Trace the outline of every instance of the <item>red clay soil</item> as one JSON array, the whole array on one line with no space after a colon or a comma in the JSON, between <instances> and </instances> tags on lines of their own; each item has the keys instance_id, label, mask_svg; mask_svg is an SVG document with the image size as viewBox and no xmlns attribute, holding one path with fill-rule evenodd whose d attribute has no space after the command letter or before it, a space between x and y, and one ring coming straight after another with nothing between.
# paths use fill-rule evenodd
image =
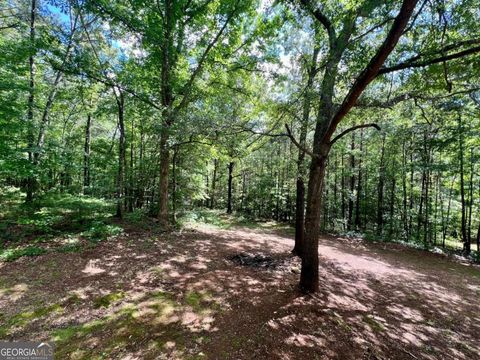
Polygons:
<instances>
[{"instance_id":1,"label":"red clay soil","mask_svg":"<svg viewBox=\"0 0 480 360\"><path fill-rule=\"evenodd\" d=\"M79 253L50 253L34 258L22 258L14 262L0 264L0 335L3 340L55 340L57 359L374 359L480 359L480 269L441 256L392 244L376 244L322 236L320 243L321 291L313 296L303 296L297 292L299 261L289 255L293 242L291 237L268 229L235 228L231 230L205 227L161 236L137 231Z\"/></svg>"}]
</instances>

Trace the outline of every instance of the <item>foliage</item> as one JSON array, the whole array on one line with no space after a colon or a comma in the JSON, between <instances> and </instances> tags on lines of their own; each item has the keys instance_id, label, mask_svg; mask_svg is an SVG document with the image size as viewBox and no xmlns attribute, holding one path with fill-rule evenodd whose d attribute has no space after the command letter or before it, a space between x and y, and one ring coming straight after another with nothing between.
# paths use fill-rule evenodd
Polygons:
<instances>
[{"instance_id":1,"label":"foliage","mask_svg":"<svg viewBox=\"0 0 480 360\"><path fill-rule=\"evenodd\" d=\"M32 257L41 255L46 253L48 251L43 248L35 246L29 246L21 248L13 248L5 249L0 251L0 259L4 261L12 261L16 260L21 257L25 256Z\"/></svg>"},{"instance_id":2,"label":"foliage","mask_svg":"<svg viewBox=\"0 0 480 360\"><path fill-rule=\"evenodd\" d=\"M384 40L400 3L371 1L328 1L309 4L323 13L330 23L319 22L305 2L213 1L173 1L151 6L141 1L37 1L35 29L31 29L31 2L9 0L0 28L0 238L7 247L50 241L67 234L97 241L120 235L122 230L109 219L115 211L128 223L154 228L152 217L181 224L208 222L219 226L271 219L293 224L296 210L296 183L300 176L307 186L310 156L301 164L297 147L286 134L285 123L299 140L305 127L305 149L312 149L316 125L325 114L326 84L333 84L329 96L335 110ZM335 143L329 153L322 197L321 228L325 231L421 244L428 249L435 246L462 248L480 238L478 170L479 129L478 0L417 3L413 17L378 75L339 125L334 135L355 125L375 122L382 130L369 128L353 131ZM326 71L333 45L338 53L337 65ZM220 214L229 207L236 213L236 221ZM68 244L58 251L79 251L79 246ZM158 215L166 195L168 215Z\"/></svg>"}]
</instances>

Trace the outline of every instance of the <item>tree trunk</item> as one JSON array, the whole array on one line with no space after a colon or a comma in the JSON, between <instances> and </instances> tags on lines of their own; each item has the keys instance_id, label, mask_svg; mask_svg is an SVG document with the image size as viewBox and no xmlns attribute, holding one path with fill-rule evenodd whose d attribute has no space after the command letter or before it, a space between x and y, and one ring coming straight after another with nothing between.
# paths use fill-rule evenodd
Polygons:
<instances>
[{"instance_id":1,"label":"tree trunk","mask_svg":"<svg viewBox=\"0 0 480 360\"><path fill-rule=\"evenodd\" d=\"M433 234L433 243L435 247L437 244L437 233L438 213L439 198L440 188L440 175L438 172L435 179L435 194L434 211L434 215L433 226L431 226L431 227Z\"/></svg>"},{"instance_id":2,"label":"tree trunk","mask_svg":"<svg viewBox=\"0 0 480 360\"><path fill-rule=\"evenodd\" d=\"M29 87L28 106L27 119L28 133L27 137L28 147L28 156L29 162L33 167L34 157L33 149L34 145L34 114L35 92L35 58L36 46L35 42L36 30L36 17L37 7L36 0L32 0L31 4L30 19L30 39L29 72ZM29 203L33 201L34 190L35 186L35 176L29 175L26 180L26 202Z\"/></svg>"},{"instance_id":3,"label":"tree trunk","mask_svg":"<svg viewBox=\"0 0 480 360\"><path fill-rule=\"evenodd\" d=\"M430 203L430 195L431 173L430 165L431 161L431 150L429 147L429 138L425 132L424 141L426 170L425 193L425 215L423 220L424 230L424 237L423 242L426 247L428 240L429 229Z\"/></svg>"},{"instance_id":4,"label":"tree trunk","mask_svg":"<svg viewBox=\"0 0 480 360\"><path fill-rule=\"evenodd\" d=\"M321 198L327 158L328 150L326 150L324 156L312 159L310 169L306 211L305 222L305 233L304 250L302 256L300 287L303 291L308 293L317 291L319 284L319 272L318 267L319 263L318 252L318 242L320 226Z\"/></svg>"},{"instance_id":5,"label":"tree trunk","mask_svg":"<svg viewBox=\"0 0 480 360\"><path fill-rule=\"evenodd\" d=\"M174 148L172 160L172 210L173 222L176 223L176 209L177 195L176 197L177 191L177 178L176 169L178 152L178 148Z\"/></svg>"},{"instance_id":6,"label":"tree trunk","mask_svg":"<svg viewBox=\"0 0 480 360\"><path fill-rule=\"evenodd\" d=\"M425 193L426 173L424 168L422 171L422 184L420 197L419 210L417 216L417 224L416 241L419 242L420 238L421 225L423 224L423 218Z\"/></svg>"},{"instance_id":7,"label":"tree trunk","mask_svg":"<svg viewBox=\"0 0 480 360\"><path fill-rule=\"evenodd\" d=\"M227 203L227 214L231 214L232 212L232 193L233 187L232 189L233 183L233 174L234 162L230 162L228 166L228 184Z\"/></svg>"},{"instance_id":8,"label":"tree trunk","mask_svg":"<svg viewBox=\"0 0 480 360\"><path fill-rule=\"evenodd\" d=\"M350 186L348 206L348 227L347 225L348 231L352 229L353 222L354 200L353 202L354 197L355 185L355 153L354 155L355 147L355 132L352 132L351 144L350 153L350 172L351 170L350 179Z\"/></svg>"},{"instance_id":9,"label":"tree trunk","mask_svg":"<svg viewBox=\"0 0 480 360\"><path fill-rule=\"evenodd\" d=\"M159 223L163 229L167 229L169 224L168 213L168 185L169 163L170 154L168 144L168 129L164 128L162 131L160 139L160 172L159 195L159 214L158 212Z\"/></svg>"},{"instance_id":10,"label":"tree trunk","mask_svg":"<svg viewBox=\"0 0 480 360\"><path fill-rule=\"evenodd\" d=\"M304 179L306 174L305 161L305 152L299 149L298 155L297 166L296 197L295 228L295 244L292 253L301 257L305 233L304 225L305 217L305 188ZM316 71L319 49L318 45L315 45L313 52L311 61L307 69L307 82L305 90L305 95L303 99L303 109L299 140L301 146L305 148L311 109L311 104L313 93L313 88ZM315 34L317 34L318 28L317 26L315 29Z\"/></svg>"},{"instance_id":11,"label":"tree trunk","mask_svg":"<svg viewBox=\"0 0 480 360\"><path fill-rule=\"evenodd\" d=\"M305 202L305 187L303 177L299 176L298 175L296 183L296 202L295 225L295 243L294 247L292 251L293 254L301 257L304 240L304 220L305 216L304 212Z\"/></svg>"},{"instance_id":12,"label":"tree trunk","mask_svg":"<svg viewBox=\"0 0 480 360\"><path fill-rule=\"evenodd\" d=\"M477 253L480 253L480 221L478 226L476 238L477 249Z\"/></svg>"},{"instance_id":13,"label":"tree trunk","mask_svg":"<svg viewBox=\"0 0 480 360\"><path fill-rule=\"evenodd\" d=\"M455 182L456 176L456 174L453 178L449 191L447 210L446 219L444 223L444 226L442 230L442 247L445 248L446 235L447 235L449 224L450 218L451 202L453 195L453 190Z\"/></svg>"},{"instance_id":14,"label":"tree trunk","mask_svg":"<svg viewBox=\"0 0 480 360\"><path fill-rule=\"evenodd\" d=\"M392 184L390 198L390 222L389 233L390 237L392 237L394 228L394 219L395 201L395 197L396 181L395 177L393 174L392 180Z\"/></svg>"},{"instance_id":15,"label":"tree trunk","mask_svg":"<svg viewBox=\"0 0 480 360\"><path fill-rule=\"evenodd\" d=\"M64 68L67 62L70 55L71 50L73 47L74 36L77 28L78 13L74 19L71 25L71 32L68 41L65 53L60 68L57 70L55 78L51 88L40 120L39 131L36 146L36 150L34 153L34 163L37 164L40 159L42 149L44 145L45 139L45 135L49 119L50 110L55 100L58 89L58 87L63 76Z\"/></svg>"},{"instance_id":16,"label":"tree trunk","mask_svg":"<svg viewBox=\"0 0 480 360\"><path fill-rule=\"evenodd\" d=\"M467 229L466 210L465 188L464 171L464 142L463 127L462 118L459 114L458 124L459 134L459 145L460 179L461 208L461 230L463 246L463 250L464 254L469 255L470 253L470 239L468 239Z\"/></svg>"},{"instance_id":17,"label":"tree trunk","mask_svg":"<svg viewBox=\"0 0 480 360\"><path fill-rule=\"evenodd\" d=\"M116 217L121 218L123 217L124 202L123 204L124 196L125 158L126 157L125 136L124 113L124 97L122 92L120 91L117 97L118 113L119 139L119 154L118 163L117 186L117 200Z\"/></svg>"},{"instance_id":18,"label":"tree trunk","mask_svg":"<svg viewBox=\"0 0 480 360\"><path fill-rule=\"evenodd\" d=\"M139 160L137 180L137 201L136 205L138 208L142 208L144 203L145 184L144 177L144 154L143 156L144 150L144 135L143 128L140 121L140 132L139 155Z\"/></svg>"},{"instance_id":19,"label":"tree trunk","mask_svg":"<svg viewBox=\"0 0 480 360\"><path fill-rule=\"evenodd\" d=\"M240 211L244 211L244 207L246 194L247 189L246 178L246 173L247 172L243 171L242 176L242 188L240 206Z\"/></svg>"},{"instance_id":20,"label":"tree trunk","mask_svg":"<svg viewBox=\"0 0 480 360\"><path fill-rule=\"evenodd\" d=\"M91 126L91 114L89 113L87 117L87 121L85 129L84 155L83 182L83 194L86 195L90 186L90 158Z\"/></svg>"},{"instance_id":21,"label":"tree trunk","mask_svg":"<svg viewBox=\"0 0 480 360\"><path fill-rule=\"evenodd\" d=\"M414 174L413 153L413 149L411 149L410 158L410 174L409 195L409 205L408 226L407 241L409 241L412 236L413 232L413 228L412 230L413 224L413 217L414 197L414 193L413 189L414 185ZM411 142L413 148L413 137Z\"/></svg>"},{"instance_id":22,"label":"tree trunk","mask_svg":"<svg viewBox=\"0 0 480 360\"><path fill-rule=\"evenodd\" d=\"M407 205L407 171L406 166L407 162L406 157L406 144L405 137L402 142L402 200L403 210L402 215L403 225L404 237L408 237L408 226Z\"/></svg>"},{"instance_id":23,"label":"tree trunk","mask_svg":"<svg viewBox=\"0 0 480 360\"><path fill-rule=\"evenodd\" d=\"M479 222L477 232L476 238L477 250L477 257L480 256L480 221ZM480 192L479 190L479 194L480 196ZM479 189L480 191L480 186ZM480 219L480 215L479 218Z\"/></svg>"},{"instance_id":24,"label":"tree trunk","mask_svg":"<svg viewBox=\"0 0 480 360\"><path fill-rule=\"evenodd\" d=\"M470 152L470 171L469 186L468 207L468 216L467 233L467 237L470 244L472 236L472 221L473 199L473 182L474 168L473 147L471 147Z\"/></svg>"},{"instance_id":25,"label":"tree trunk","mask_svg":"<svg viewBox=\"0 0 480 360\"><path fill-rule=\"evenodd\" d=\"M210 204L210 209L213 209L215 206L215 194L217 177L218 161L218 159L214 159L214 167L213 172L211 189Z\"/></svg>"},{"instance_id":26,"label":"tree trunk","mask_svg":"<svg viewBox=\"0 0 480 360\"><path fill-rule=\"evenodd\" d=\"M344 154L342 150L341 159L341 203L342 223L342 230L345 231L346 211L346 186L345 171L345 167Z\"/></svg>"},{"instance_id":27,"label":"tree trunk","mask_svg":"<svg viewBox=\"0 0 480 360\"><path fill-rule=\"evenodd\" d=\"M383 220L384 198L384 187L385 167L384 163L385 151L385 135L382 139L382 144L380 160L379 172L378 191L377 214L377 234L381 237L383 230Z\"/></svg>"},{"instance_id":28,"label":"tree trunk","mask_svg":"<svg viewBox=\"0 0 480 360\"><path fill-rule=\"evenodd\" d=\"M362 165L361 156L363 156L363 128L360 133L360 143L359 147L360 157L358 164L358 172L357 187L357 191L355 203L355 229L358 230L361 228L360 205L362 190Z\"/></svg>"}]
</instances>

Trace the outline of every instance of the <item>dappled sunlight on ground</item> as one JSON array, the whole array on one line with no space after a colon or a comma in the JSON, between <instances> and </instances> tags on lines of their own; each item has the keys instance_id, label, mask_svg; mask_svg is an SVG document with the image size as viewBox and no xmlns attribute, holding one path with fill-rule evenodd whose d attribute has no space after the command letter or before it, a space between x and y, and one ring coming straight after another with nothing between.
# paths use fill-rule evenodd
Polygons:
<instances>
[{"instance_id":1,"label":"dappled sunlight on ground","mask_svg":"<svg viewBox=\"0 0 480 360\"><path fill-rule=\"evenodd\" d=\"M163 235L136 232L134 236L128 234L78 253L51 253L35 258L22 258L0 268L0 304L3 314L0 318L0 333L4 339L55 340L60 358L92 359L98 357L129 359L173 359L196 358L229 359L328 359L390 358L401 359L474 359L480 352L478 337L480 330L480 271L434 255L416 250L325 237L320 240L321 290L313 296L302 296L297 290L299 260L289 255L293 243L291 237L275 230L275 225L263 224L260 229L242 227L226 229L204 226ZM233 255L258 254L280 266L257 267L231 261Z\"/></svg>"}]
</instances>

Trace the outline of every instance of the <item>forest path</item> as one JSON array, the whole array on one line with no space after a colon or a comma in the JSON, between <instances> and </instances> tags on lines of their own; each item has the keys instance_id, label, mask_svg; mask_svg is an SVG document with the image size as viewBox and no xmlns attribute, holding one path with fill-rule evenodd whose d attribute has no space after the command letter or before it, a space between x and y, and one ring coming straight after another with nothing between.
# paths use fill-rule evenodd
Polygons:
<instances>
[{"instance_id":1,"label":"forest path","mask_svg":"<svg viewBox=\"0 0 480 360\"><path fill-rule=\"evenodd\" d=\"M226 316L225 323L221 328L228 328L227 323L236 324L233 331L219 332L221 338L228 339L242 334L244 339L253 338L252 346L242 347L232 358L249 358L249 354L255 354L254 358L303 359L317 358L356 359L480 359L480 344L477 337L480 332L480 271L478 267L452 260L441 255L390 243L375 243L323 235L319 242L320 264L320 292L312 296L299 296L295 290L299 275L283 273L281 279L274 278L268 280L272 286L260 294L237 304L237 310ZM269 231L263 232L247 229L236 229L232 232L212 231L215 236L236 238L235 246L247 246L250 253L285 254L294 246L291 237ZM297 272L298 262L291 266ZM218 353L219 348L215 347L213 353Z\"/></svg>"},{"instance_id":2,"label":"forest path","mask_svg":"<svg viewBox=\"0 0 480 360\"><path fill-rule=\"evenodd\" d=\"M480 349L480 272L478 268L456 262L441 256L393 244L373 243L325 236L320 239L320 292L312 296L302 296L297 290L299 260L289 254L294 240L273 222L250 228L237 226L229 229L207 226L166 234L160 234L124 224L125 235L73 253L50 252L46 255L0 264L0 339L55 340L57 358L88 359L365 359L479 359Z\"/></svg>"}]
</instances>

